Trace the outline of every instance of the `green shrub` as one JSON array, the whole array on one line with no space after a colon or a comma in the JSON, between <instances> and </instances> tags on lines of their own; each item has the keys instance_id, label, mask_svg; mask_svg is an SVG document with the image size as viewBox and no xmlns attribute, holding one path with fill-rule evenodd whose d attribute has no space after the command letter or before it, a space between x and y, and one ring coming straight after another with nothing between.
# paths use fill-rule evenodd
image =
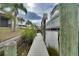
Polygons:
<instances>
[{"instance_id":1,"label":"green shrub","mask_svg":"<svg viewBox=\"0 0 79 59\"><path fill-rule=\"evenodd\" d=\"M49 56L59 56L59 55L58 51L54 48L49 47L47 48L48 50Z\"/></svg>"},{"instance_id":2,"label":"green shrub","mask_svg":"<svg viewBox=\"0 0 79 59\"><path fill-rule=\"evenodd\" d=\"M32 27L31 28L27 28L23 31L25 32L22 32L22 39L29 40L33 40L35 38L36 34L36 30Z\"/></svg>"}]
</instances>

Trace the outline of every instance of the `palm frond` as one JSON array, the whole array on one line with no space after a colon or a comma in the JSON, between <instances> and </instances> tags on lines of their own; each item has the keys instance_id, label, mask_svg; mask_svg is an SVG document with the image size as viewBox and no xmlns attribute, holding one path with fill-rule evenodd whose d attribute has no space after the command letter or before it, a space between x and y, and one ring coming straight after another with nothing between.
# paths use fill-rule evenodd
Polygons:
<instances>
[{"instance_id":1,"label":"palm frond","mask_svg":"<svg viewBox=\"0 0 79 59\"><path fill-rule=\"evenodd\" d=\"M10 13L6 12L4 15L5 17L15 19L15 17Z\"/></svg>"},{"instance_id":2,"label":"palm frond","mask_svg":"<svg viewBox=\"0 0 79 59\"><path fill-rule=\"evenodd\" d=\"M12 5L9 3L0 3L0 9L2 9L7 7L11 7Z\"/></svg>"},{"instance_id":3,"label":"palm frond","mask_svg":"<svg viewBox=\"0 0 79 59\"><path fill-rule=\"evenodd\" d=\"M27 10L23 5L21 2L19 5L18 3L18 8L22 10L27 14Z\"/></svg>"}]
</instances>

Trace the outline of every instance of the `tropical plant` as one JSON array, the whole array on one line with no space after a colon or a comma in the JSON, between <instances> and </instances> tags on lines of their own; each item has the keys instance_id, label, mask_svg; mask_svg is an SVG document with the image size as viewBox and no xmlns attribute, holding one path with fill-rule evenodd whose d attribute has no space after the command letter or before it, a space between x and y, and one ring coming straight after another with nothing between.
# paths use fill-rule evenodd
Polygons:
<instances>
[{"instance_id":1,"label":"tropical plant","mask_svg":"<svg viewBox=\"0 0 79 59\"><path fill-rule=\"evenodd\" d=\"M26 28L24 32L22 32L22 39L24 39L28 44L32 44L34 37L35 39L36 33L36 29L35 31L34 27L30 27L32 28Z\"/></svg>"},{"instance_id":2,"label":"tropical plant","mask_svg":"<svg viewBox=\"0 0 79 59\"><path fill-rule=\"evenodd\" d=\"M18 13L18 9L19 9L23 10L27 15L27 10L26 9L23 5L22 3L4 3L0 4L0 11L4 11L6 16L6 17L10 17L13 21L14 23L12 29L13 27L13 31L17 30L16 29L16 22ZM6 11L5 8L10 8L11 10L10 11Z\"/></svg>"}]
</instances>

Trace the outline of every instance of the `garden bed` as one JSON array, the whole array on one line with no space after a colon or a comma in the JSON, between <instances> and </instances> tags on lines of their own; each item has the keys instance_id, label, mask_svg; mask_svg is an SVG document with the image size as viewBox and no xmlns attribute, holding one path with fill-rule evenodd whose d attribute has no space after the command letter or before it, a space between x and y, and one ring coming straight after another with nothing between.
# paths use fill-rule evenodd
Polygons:
<instances>
[{"instance_id":1,"label":"garden bed","mask_svg":"<svg viewBox=\"0 0 79 59\"><path fill-rule=\"evenodd\" d=\"M33 42L34 37L35 39L36 34L36 30L33 28L27 28L23 31L25 32L22 32L21 40L18 42L18 53L17 51L18 55L19 56L24 56L28 55L28 53Z\"/></svg>"}]
</instances>

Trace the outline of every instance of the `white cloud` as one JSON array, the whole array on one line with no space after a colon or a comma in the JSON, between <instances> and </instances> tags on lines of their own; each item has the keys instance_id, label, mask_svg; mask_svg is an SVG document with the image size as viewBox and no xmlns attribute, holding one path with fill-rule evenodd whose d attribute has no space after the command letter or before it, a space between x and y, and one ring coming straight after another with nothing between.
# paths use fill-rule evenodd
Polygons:
<instances>
[{"instance_id":1,"label":"white cloud","mask_svg":"<svg viewBox=\"0 0 79 59\"><path fill-rule=\"evenodd\" d=\"M30 11L34 12L34 10L35 4L33 3L28 3L24 4L24 5L28 11Z\"/></svg>"},{"instance_id":2,"label":"white cloud","mask_svg":"<svg viewBox=\"0 0 79 59\"><path fill-rule=\"evenodd\" d=\"M32 20L30 21L38 26L42 25L41 24L41 20Z\"/></svg>"},{"instance_id":3,"label":"white cloud","mask_svg":"<svg viewBox=\"0 0 79 59\"><path fill-rule=\"evenodd\" d=\"M43 16L43 14L44 12L49 14L50 12L53 8L53 6L51 8L51 5L55 5L56 4L53 4L49 5L51 4L43 5L42 3L42 5L38 3L39 4L31 3L28 3L24 4L26 7L28 12L29 11L33 12L41 16ZM42 24L41 23L41 19L39 20L31 20L32 22L38 25ZM49 18L47 21L50 20ZM47 9L47 7L48 7L48 8ZM50 19L50 16L49 17Z\"/></svg>"},{"instance_id":4,"label":"white cloud","mask_svg":"<svg viewBox=\"0 0 79 59\"><path fill-rule=\"evenodd\" d=\"M25 12L19 9L18 12L19 10L19 14L21 14L25 15Z\"/></svg>"},{"instance_id":5,"label":"white cloud","mask_svg":"<svg viewBox=\"0 0 79 59\"><path fill-rule=\"evenodd\" d=\"M32 7L36 6L33 4L35 3L27 3L27 6Z\"/></svg>"}]
</instances>

